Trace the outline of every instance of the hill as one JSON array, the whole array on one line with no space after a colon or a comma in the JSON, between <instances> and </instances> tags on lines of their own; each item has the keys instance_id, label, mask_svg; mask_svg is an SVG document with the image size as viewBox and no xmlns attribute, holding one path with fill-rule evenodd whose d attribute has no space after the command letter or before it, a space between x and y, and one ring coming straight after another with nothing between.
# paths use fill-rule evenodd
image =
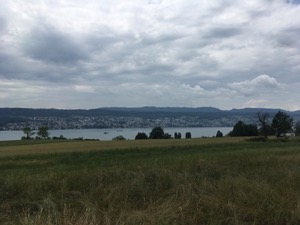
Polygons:
<instances>
[{"instance_id":1,"label":"hill","mask_svg":"<svg viewBox=\"0 0 300 225\"><path fill-rule=\"evenodd\" d=\"M5 130L10 129L21 129L25 126L30 126L34 128L42 125L46 125L53 129L95 128L121 128L152 127L158 125L166 127L203 127L232 126L239 120L249 123L256 123L258 112L267 112L272 116L281 109L255 108L251 108L224 110L212 107L200 107L196 108L178 107L140 107L136 108L122 107L104 107L106 108L86 109L44 109L22 108L0 108L0 129ZM288 113L296 121L300 121L300 111L289 111L281 110Z\"/></svg>"}]
</instances>

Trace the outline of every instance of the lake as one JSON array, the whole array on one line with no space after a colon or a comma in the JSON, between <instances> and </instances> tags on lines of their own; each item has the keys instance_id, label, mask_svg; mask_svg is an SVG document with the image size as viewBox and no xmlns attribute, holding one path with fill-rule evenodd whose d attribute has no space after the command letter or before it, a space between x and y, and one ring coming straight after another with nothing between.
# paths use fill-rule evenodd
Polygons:
<instances>
[{"instance_id":1,"label":"lake","mask_svg":"<svg viewBox=\"0 0 300 225\"><path fill-rule=\"evenodd\" d=\"M63 135L65 137L69 139L76 138L90 139L111 140L115 137L121 135L127 139L134 140L138 132L145 132L148 136L152 129L153 128L126 128L124 129L79 129L53 130L49 130L50 134L50 137ZM191 132L193 138L197 138L205 136L206 137L211 137L215 136L218 130L219 130L225 135L229 133L232 129L232 127L218 127L184 128L164 128L164 132L171 134L173 138L175 132L180 132L184 139L186 132ZM23 131L0 131L0 141L11 140L20 140L24 135Z\"/></svg>"}]
</instances>

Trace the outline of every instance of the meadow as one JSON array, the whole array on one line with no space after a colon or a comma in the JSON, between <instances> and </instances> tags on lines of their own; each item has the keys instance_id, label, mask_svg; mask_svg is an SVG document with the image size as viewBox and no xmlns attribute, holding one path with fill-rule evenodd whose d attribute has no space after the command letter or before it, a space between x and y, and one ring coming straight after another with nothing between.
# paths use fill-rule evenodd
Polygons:
<instances>
[{"instance_id":1,"label":"meadow","mask_svg":"<svg viewBox=\"0 0 300 225\"><path fill-rule=\"evenodd\" d=\"M32 141L0 142L0 224L7 225L131 225L139 224L160 225L166 224L179 225L187 224L242 225L300 224L300 140L296 139L287 141L273 140L262 142L249 141L239 138L208 138L202 139L123 141L70 141L62 142Z\"/></svg>"}]
</instances>

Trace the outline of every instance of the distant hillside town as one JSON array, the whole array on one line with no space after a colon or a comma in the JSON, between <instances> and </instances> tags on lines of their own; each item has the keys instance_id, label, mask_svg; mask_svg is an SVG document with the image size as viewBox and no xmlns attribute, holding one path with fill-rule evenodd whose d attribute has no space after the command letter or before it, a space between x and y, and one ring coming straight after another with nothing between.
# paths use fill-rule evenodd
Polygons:
<instances>
[{"instance_id":1,"label":"distant hillside town","mask_svg":"<svg viewBox=\"0 0 300 225\"><path fill-rule=\"evenodd\" d=\"M102 128L151 128L156 126L167 127L232 127L238 121L242 121L246 123L257 123L257 112L267 112L271 115L276 113L279 109L270 109L254 108L242 109L222 110L210 107L190 108L186 108L172 107L168 108L150 107L142 107L140 108L103 108L87 110L36 109L22 108L0 108L0 130L21 130L25 127L29 127L34 130L42 126L46 126L50 129L79 129ZM300 121L300 111L289 112L285 111L296 121Z\"/></svg>"}]
</instances>

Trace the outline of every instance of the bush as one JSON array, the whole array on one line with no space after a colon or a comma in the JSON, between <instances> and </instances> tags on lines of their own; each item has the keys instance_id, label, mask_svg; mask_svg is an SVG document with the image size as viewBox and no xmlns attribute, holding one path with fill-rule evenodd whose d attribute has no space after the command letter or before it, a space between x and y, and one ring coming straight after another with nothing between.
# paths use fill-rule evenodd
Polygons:
<instances>
[{"instance_id":1,"label":"bush","mask_svg":"<svg viewBox=\"0 0 300 225\"><path fill-rule=\"evenodd\" d=\"M115 137L111 140L126 140L124 136L120 135Z\"/></svg>"},{"instance_id":2,"label":"bush","mask_svg":"<svg viewBox=\"0 0 300 225\"><path fill-rule=\"evenodd\" d=\"M143 132L140 132L135 136L135 140L142 139L148 139L148 138L147 134Z\"/></svg>"}]
</instances>

